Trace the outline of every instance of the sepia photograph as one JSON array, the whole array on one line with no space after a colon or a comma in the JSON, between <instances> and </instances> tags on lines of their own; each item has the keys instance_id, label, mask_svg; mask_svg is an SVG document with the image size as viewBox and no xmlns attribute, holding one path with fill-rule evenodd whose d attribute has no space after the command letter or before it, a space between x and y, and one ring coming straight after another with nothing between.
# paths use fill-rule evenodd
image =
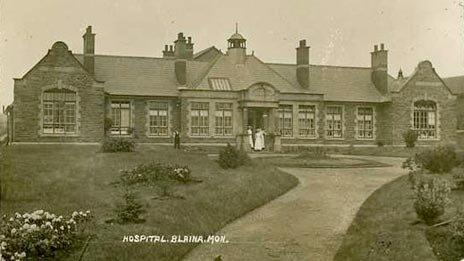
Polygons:
<instances>
[{"instance_id":1,"label":"sepia photograph","mask_svg":"<svg viewBox=\"0 0 464 261\"><path fill-rule=\"evenodd\" d=\"M342 0L255 0L92 0L0 0L0 261L64 260L155 261L375 261L464 261L464 1L452 0Z\"/></svg>"}]
</instances>

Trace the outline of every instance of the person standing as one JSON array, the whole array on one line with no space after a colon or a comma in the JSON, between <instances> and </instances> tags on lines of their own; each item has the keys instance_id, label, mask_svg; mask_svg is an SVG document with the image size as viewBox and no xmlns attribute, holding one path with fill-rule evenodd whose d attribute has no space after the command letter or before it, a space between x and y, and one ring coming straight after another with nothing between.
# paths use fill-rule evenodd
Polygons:
<instances>
[{"instance_id":1,"label":"person standing","mask_svg":"<svg viewBox=\"0 0 464 261\"><path fill-rule=\"evenodd\" d=\"M264 135L263 131L259 128L258 128L256 133L255 136L255 144L254 148L256 151L260 151L264 149Z\"/></svg>"},{"instance_id":2,"label":"person standing","mask_svg":"<svg viewBox=\"0 0 464 261\"><path fill-rule=\"evenodd\" d=\"M253 136L253 132L251 126L248 126L247 130L248 142L249 144L251 149L255 148L254 147Z\"/></svg>"},{"instance_id":3,"label":"person standing","mask_svg":"<svg viewBox=\"0 0 464 261\"><path fill-rule=\"evenodd\" d=\"M174 140L174 148L176 149L180 149L180 134L178 130L177 129L173 132Z\"/></svg>"}]
</instances>

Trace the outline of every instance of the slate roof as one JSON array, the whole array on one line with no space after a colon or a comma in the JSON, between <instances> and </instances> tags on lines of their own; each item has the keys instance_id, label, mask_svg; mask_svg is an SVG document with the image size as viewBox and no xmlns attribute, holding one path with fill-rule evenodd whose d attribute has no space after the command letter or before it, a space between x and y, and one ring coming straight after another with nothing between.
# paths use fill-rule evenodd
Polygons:
<instances>
[{"instance_id":1,"label":"slate roof","mask_svg":"<svg viewBox=\"0 0 464 261\"><path fill-rule=\"evenodd\" d=\"M95 76L98 80L105 81L105 91L111 94L118 95L132 95L155 96L176 96L179 94L178 89L179 86L174 73L174 59L140 57L120 56L104 55L95 55ZM187 79L196 79L201 72L201 70L209 63L194 61L187 61ZM75 54L76 58L82 63L83 59L83 54Z\"/></svg>"},{"instance_id":2,"label":"slate roof","mask_svg":"<svg viewBox=\"0 0 464 261\"><path fill-rule=\"evenodd\" d=\"M253 55L246 55L244 64L240 65L235 64L230 56L219 51L215 47L210 47L196 54L196 58L208 52L213 52L212 58L207 60L187 60L187 87L192 89L213 90L215 86L211 86L211 79L227 79L232 91L243 90L256 83L262 82L270 84L276 88L282 93L295 93L324 94L324 100L333 101L372 102L381 102L388 101L388 97L382 96L371 81L371 68L310 65L310 85L309 89L304 88L299 85L296 78L296 64L283 64L265 63ZM179 96L179 90L174 71L174 59L104 55L95 55L95 78L105 82L105 90L109 93L115 95L168 96ZM82 64L83 60L83 54L73 54Z\"/></svg>"},{"instance_id":3,"label":"slate roof","mask_svg":"<svg viewBox=\"0 0 464 261\"><path fill-rule=\"evenodd\" d=\"M457 76L455 77L443 78L443 80L445 83L450 89L454 94L464 94L464 76Z\"/></svg>"},{"instance_id":4,"label":"slate roof","mask_svg":"<svg viewBox=\"0 0 464 261\"><path fill-rule=\"evenodd\" d=\"M371 81L371 68L357 67L326 66L320 65L310 65L310 84L309 91L316 93L320 93L324 94L324 100L333 101L371 102L383 102L389 99L380 94L380 93ZM269 64L270 67L289 81L294 86L299 86L296 76L296 65L290 64L273 64ZM298 90L303 88L299 87Z\"/></svg>"}]
</instances>

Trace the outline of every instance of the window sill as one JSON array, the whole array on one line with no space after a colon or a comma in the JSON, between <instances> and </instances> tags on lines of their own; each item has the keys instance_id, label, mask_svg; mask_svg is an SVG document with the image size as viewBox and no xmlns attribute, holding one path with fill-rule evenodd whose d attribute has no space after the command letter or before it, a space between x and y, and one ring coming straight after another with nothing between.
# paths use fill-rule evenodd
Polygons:
<instances>
[{"instance_id":1,"label":"window sill","mask_svg":"<svg viewBox=\"0 0 464 261\"><path fill-rule=\"evenodd\" d=\"M339 141L343 141L346 139L344 138L335 138L327 137L324 139L329 140Z\"/></svg>"},{"instance_id":2,"label":"window sill","mask_svg":"<svg viewBox=\"0 0 464 261\"><path fill-rule=\"evenodd\" d=\"M132 138L135 137L131 134L109 134L110 137L125 138Z\"/></svg>"},{"instance_id":3,"label":"window sill","mask_svg":"<svg viewBox=\"0 0 464 261\"><path fill-rule=\"evenodd\" d=\"M170 135L145 135L149 138L172 138L172 136Z\"/></svg>"},{"instance_id":4,"label":"window sill","mask_svg":"<svg viewBox=\"0 0 464 261\"><path fill-rule=\"evenodd\" d=\"M66 133L60 134L44 133L40 133L39 136L42 137L79 137L80 135L75 133L71 134L64 134Z\"/></svg>"},{"instance_id":5,"label":"window sill","mask_svg":"<svg viewBox=\"0 0 464 261\"><path fill-rule=\"evenodd\" d=\"M356 137L356 140L359 141L373 141L376 139L374 138L360 138Z\"/></svg>"}]
</instances>

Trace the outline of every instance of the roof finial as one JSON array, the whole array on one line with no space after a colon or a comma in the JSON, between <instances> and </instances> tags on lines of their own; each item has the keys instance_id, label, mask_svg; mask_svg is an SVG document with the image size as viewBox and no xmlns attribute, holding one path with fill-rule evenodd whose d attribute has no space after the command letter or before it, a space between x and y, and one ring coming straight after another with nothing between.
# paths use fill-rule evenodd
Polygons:
<instances>
[{"instance_id":1,"label":"roof finial","mask_svg":"<svg viewBox=\"0 0 464 261\"><path fill-rule=\"evenodd\" d=\"M235 23L236 27L236 33L238 33L238 22Z\"/></svg>"}]
</instances>

